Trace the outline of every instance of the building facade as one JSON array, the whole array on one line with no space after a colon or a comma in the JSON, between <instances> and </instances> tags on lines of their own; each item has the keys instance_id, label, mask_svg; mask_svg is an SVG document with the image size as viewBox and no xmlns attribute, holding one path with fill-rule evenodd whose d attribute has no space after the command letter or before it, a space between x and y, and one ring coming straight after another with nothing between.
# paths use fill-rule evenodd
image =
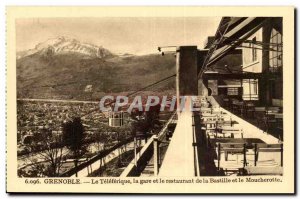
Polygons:
<instances>
[{"instance_id":1,"label":"building facade","mask_svg":"<svg viewBox=\"0 0 300 199\"><path fill-rule=\"evenodd\" d=\"M269 18L269 21L253 34L242 44L243 54L242 52L243 60L243 69L242 67L244 73L261 73L260 79L243 79L243 100L257 100L261 104L271 106L278 106L282 107L283 93L282 66L283 68L282 29L282 18Z\"/></svg>"}]
</instances>

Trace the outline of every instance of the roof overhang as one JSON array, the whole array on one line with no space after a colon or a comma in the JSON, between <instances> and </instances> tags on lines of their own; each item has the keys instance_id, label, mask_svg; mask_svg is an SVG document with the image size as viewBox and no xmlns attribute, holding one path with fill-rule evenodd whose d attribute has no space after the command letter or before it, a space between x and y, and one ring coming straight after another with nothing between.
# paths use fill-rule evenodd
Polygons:
<instances>
[{"instance_id":1,"label":"roof overhang","mask_svg":"<svg viewBox=\"0 0 300 199\"><path fill-rule=\"evenodd\" d=\"M246 40L252 35L270 19L267 17L223 17L220 23L215 35L215 39L211 47L208 52L207 57L206 57L201 70L199 74L199 78L207 68L227 54L232 50L236 48Z\"/></svg>"}]
</instances>

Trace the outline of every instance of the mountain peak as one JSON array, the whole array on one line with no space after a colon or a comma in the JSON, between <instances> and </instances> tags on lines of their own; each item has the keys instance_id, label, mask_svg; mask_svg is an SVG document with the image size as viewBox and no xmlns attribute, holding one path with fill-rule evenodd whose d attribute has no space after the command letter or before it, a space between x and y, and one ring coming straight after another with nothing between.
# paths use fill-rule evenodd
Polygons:
<instances>
[{"instance_id":1,"label":"mountain peak","mask_svg":"<svg viewBox=\"0 0 300 199\"><path fill-rule=\"evenodd\" d=\"M52 38L45 41L37 44L34 49L26 50L28 51L19 52L17 56L18 59L32 54L39 53L49 52L49 50L54 54L74 53L78 53L83 54L87 56L100 58L104 58L108 56L112 55L112 53L106 49L100 46L95 45L86 43L83 43L73 38L71 38L63 36L60 36L56 38Z\"/></svg>"}]
</instances>

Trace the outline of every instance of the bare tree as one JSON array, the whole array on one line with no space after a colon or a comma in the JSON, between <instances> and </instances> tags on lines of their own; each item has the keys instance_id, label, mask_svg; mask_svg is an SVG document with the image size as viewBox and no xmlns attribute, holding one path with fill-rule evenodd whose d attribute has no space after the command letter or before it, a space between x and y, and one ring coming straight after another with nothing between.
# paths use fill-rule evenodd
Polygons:
<instances>
[{"instance_id":1,"label":"bare tree","mask_svg":"<svg viewBox=\"0 0 300 199\"><path fill-rule=\"evenodd\" d=\"M107 144L109 141L109 137L107 133L108 132L98 132L93 134L92 138L94 141L93 145L95 146L97 151L98 151L98 153L106 149ZM100 175L102 175L101 168L106 165L105 161L105 157L101 158L99 160Z\"/></svg>"},{"instance_id":2,"label":"bare tree","mask_svg":"<svg viewBox=\"0 0 300 199\"><path fill-rule=\"evenodd\" d=\"M61 167L63 162L63 144L62 140L61 135L51 135L53 136L46 138L48 139L44 139L43 143L45 144L46 148L46 150L42 153L40 153L45 159L49 161L50 165L48 168L47 174L48 172L49 176L54 177L59 176Z\"/></svg>"},{"instance_id":3,"label":"bare tree","mask_svg":"<svg viewBox=\"0 0 300 199\"><path fill-rule=\"evenodd\" d=\"M60 134L50 132L49 130L45 130L42 137L38 137L40 138L34 137L38 139L33 142L34 143L31 147L33 151L38 151L35 156L36 157L28 157L28 160L31 161L31 168L30 175L36 175L36 177L38 177L44 175L50 177L58 177L60 174L60 170L63 163L63 157L64 153L62 138Z\"/></svg>"}]
</instances>

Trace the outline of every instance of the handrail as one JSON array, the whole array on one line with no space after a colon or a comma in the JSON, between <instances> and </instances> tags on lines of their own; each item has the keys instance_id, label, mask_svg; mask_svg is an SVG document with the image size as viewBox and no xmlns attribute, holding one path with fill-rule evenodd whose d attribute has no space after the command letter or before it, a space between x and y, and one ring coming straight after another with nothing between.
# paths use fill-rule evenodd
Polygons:
<instances>
[{"instance_id":1,"label":"handrail","mask_svg":"<svg viewBox=\"0 0 300 199\"><path fill-rule=\"evenodd\" d=\"M152 157L153 151L153 142L155 135L153 135L149 140L143 147L140 152L138 152L137 156L138 158L135 163L135 159L133 159L125 169L120 176L121 177L138 176L139 171L138 170L139 166L141 162L145 163L147 161L142 161L140 160L147 159L146 157L147 155L150 159Z\"/></svg>"},{"instance_id":2,"label":"handrail","mask_svg":"<svg viewBox=\"0 0 300 199\"><path fill-rule=\"evenodd\" d=\"M140 170L139 172L138 168L142 167L141 164L142 163L146 163L147 161L147 159L149 159L153 156L154 152L154 139L158 138L157 139L157 141L161 141L160 142L165 139L167 130L168 130L168 125L175 120L174 119L176 112L174 112L168 121L157 135L153 135L143 147L140 152L139 151L137 155L138 159L137 158L136 163L134 159L133 159L122 173L120 176L121 177L135 176L139 175Z\"/></svg>"},{"instance_id":3,"label":"handrail","mask_svg":"<svg viewBox=\"0 0 300 199\"><path fill-rule=\"evenodd\" d=\"M164 140L166 135L166 131L168 127L168 125L174 121L174 118L177 113L175 112L173 112L173 113L168 121L167 123L166 121L166 123L158 134L157 137L158 137L158 141L160 141Z\"/></svg>"}]
</instances>

